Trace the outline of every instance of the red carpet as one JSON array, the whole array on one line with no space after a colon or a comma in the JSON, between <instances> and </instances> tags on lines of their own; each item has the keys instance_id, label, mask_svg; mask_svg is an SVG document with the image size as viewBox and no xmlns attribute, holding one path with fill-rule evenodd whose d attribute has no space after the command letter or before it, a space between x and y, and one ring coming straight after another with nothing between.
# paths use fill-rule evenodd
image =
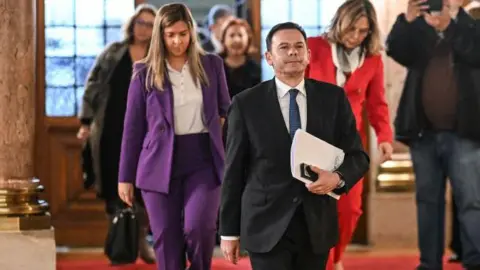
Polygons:
<instances>
[{"instance_id":1,"label":"red carpet","mask_svg":"<svg viewBox=\"0 0 480 270\"><path fill-rule=\"evenodd\" d=\"M411 270L415 268L418 261L416 256L374 257L371 256L361 257L357 255L354 257L346 258L345 267L348 270ZM155 266L140 264L125 266L109 266L107 260L75 260L69 259L67 260L60 260L57 264L57 270L156 270ZM212 270L250 270L251 268L248 259L241 260L237 266L228 263L222 259L215 259L213 265ZM461 270L462 268L457 264L447 264L444 270Z\"/></svg>"}]
</instances>

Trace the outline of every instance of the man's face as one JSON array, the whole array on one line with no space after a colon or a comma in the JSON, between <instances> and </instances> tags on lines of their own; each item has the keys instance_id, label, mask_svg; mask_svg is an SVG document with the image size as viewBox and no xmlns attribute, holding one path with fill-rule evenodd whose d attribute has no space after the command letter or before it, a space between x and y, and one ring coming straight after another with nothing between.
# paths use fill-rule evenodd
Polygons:
<instances>
[{"instance_id":1,"label":"man's face","mask_svg":"<svg viewBox=\"0 0 480 270\"><path fill-rule=\"evenodd\" d=\"M301 33L301 32L295 29L287 29L283 30L279 30L272 36L271 49L264 54L268 64L274 68L275 74L294 75L303 73L309 63L310 56L310 52L307 47L305 39Z\"/></svg>"}]
</instances>

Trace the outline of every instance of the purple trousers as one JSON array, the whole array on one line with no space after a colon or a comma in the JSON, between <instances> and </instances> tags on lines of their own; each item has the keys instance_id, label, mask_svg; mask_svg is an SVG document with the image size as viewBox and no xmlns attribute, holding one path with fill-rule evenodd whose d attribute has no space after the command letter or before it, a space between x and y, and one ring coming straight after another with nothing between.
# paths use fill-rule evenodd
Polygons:
<instances>
[{"instance_id":1,"label":"purple trousers","mask_svg":"<svg viewBox=\"0 0 480 270\"><path fill-rule=\"evenodd\" d=\"M210 270L216 235L216 223L220 199L220 187L217 181L210 148L210 139L208 134L176 135L172 169L171 181L168 194L142 190L142 194L148 215L154 239L154 246L157 262L157 268L163 270L185 270L185 254L190 262L190 270Z\"/></svg>"}]
</instances>

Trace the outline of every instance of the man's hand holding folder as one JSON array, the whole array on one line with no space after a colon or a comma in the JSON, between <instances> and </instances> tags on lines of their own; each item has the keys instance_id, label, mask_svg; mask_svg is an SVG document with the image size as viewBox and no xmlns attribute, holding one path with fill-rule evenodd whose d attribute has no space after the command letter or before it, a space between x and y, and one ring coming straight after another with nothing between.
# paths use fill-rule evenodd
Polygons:
<instances>
[{"instance_id":1,"label":"man's hand holding folder","mask_svg":"<svg viewBox=\"0 0 480 270\"><path fill-rule=\"evenodd\" d=\"M338 200L340 196L332 191L342 187L342 177L335 171L343 162L345 153L340 149L310 134L303 130L298 129L295 134L293 139L291 151L291 165L292 175L297 179L305 183L310 192L321 195L328 195Z\"/></svg>"},{"instance_id":2,"label":"man's hand holding folder","mask_svg":"<svg viewBox=\"0 0 480 270\"><path fill-rule=\"evenodd\" d=\"M318 179L312 183L306 184L307 189L314 194L325 195L331 192L339 186L341 179L339 174L335 172L331 172L324 170L322 170L314 166L310 166L311 170L317 174L318 174Z\"/></svg>"}]
</instances>

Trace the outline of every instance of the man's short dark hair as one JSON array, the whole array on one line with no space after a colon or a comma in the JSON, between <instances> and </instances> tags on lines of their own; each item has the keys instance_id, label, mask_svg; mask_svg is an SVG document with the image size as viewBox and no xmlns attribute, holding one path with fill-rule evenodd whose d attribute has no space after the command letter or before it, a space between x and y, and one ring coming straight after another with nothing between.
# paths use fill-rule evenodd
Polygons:
<instances>
[{"instance_id":1,"label":"man's short dark hair","mask_svg":"<svg viewBox=\"0 0 480 270\"><path fill-rule=\"evenodd\" d=\"M286 23L281 23L276 25L271 29L267 35L266 40L266 46L268 51L271 51L272 41L272 39L275 33L281 30L285 30L292 29L297 30L301 33L305 40L306 42L307 37L305 32L303 28L299 25L295 23L291 22L284 22Z\"/></svg>"},{"instance_id":2,"label":"man's short dark hair","mask_svg":"<svg viewBox=\"0 0 480 270\"><path fill-rule=\"evenodd\" d=\"M210 26L216 23L220 18L233 15L233 11L232 8L227 5L221 4L217 4L211 8L207 17L208 17L208 26Z\"/></svg>"}]
</instances>

